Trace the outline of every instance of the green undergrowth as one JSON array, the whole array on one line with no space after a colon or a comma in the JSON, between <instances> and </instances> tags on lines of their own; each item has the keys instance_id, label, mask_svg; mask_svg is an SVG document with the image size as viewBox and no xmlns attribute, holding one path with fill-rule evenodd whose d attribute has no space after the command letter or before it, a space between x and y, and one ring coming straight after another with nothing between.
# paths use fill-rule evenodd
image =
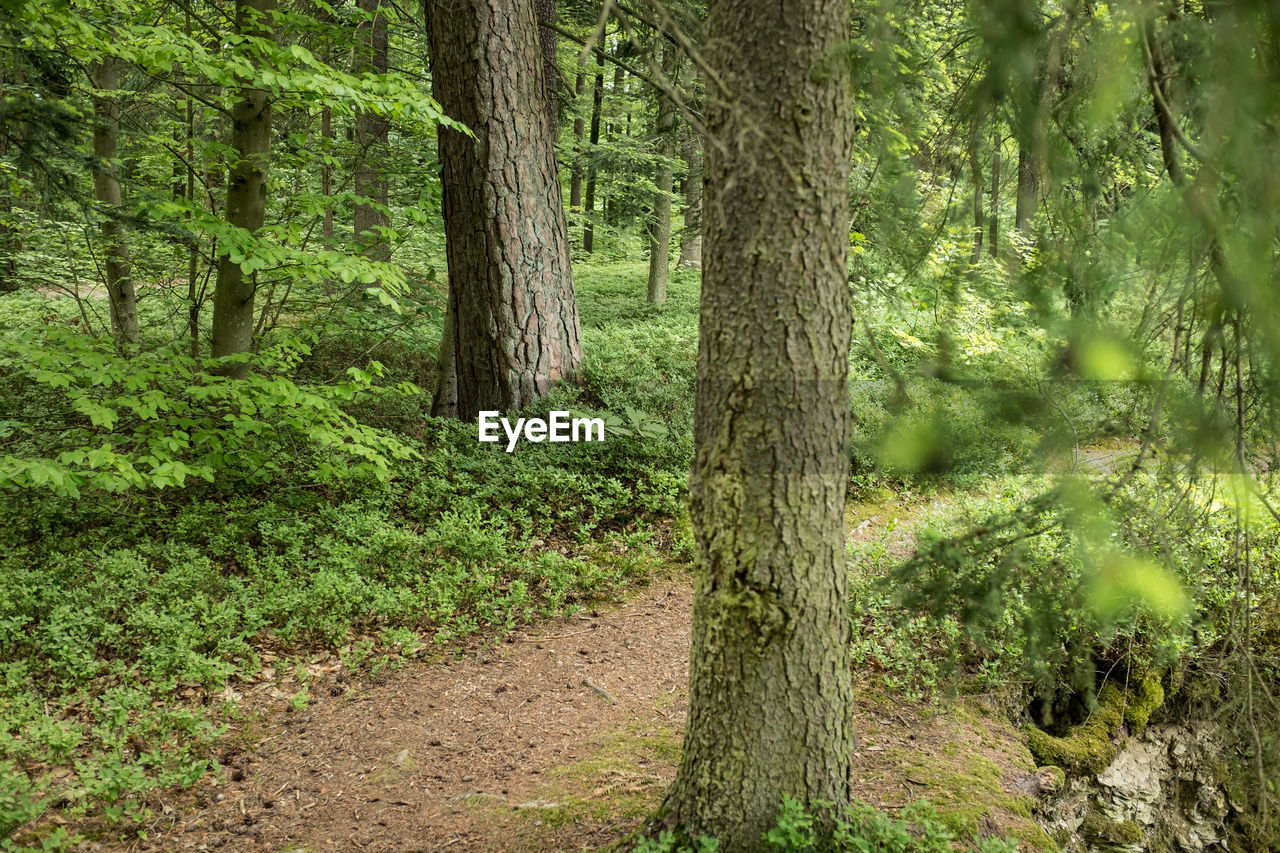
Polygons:
<instances>
[{"instance_id":1,"label":"green undergrowth","mask_svg":"<svg viewBox=\"0 0 1280 853\"><path fill-rule=\"evenodd\" d=\"M216 767L214 746L236 712L223 698L273 660L299 660L328 650L349 669L380 671L405 645L450 644L472 635L490 636L600 600L613 599L687 559L690 540L682 504L691 450L693 366L696 352L696 277L676 275L666 309L645 306L642 266L630 264L579 275L586 346L582 387L559 390L523 415L570 408L609 418L609 440L582 444L519 444L514 453L476 440L475 425L430 418L425 392L354 396L343 405L356 429L379 429L413 452L386 460L385 476L345 469L336 458L327 470L276 464L251 476L111 493L86 489L75 499L34 489L7 494L0 515L0 828L3 849L69 847L74 839L50 817L91 817L109 836L138 836L156 807L156 791L191 785ZM429 385L434 359L411 351L420 341L375 339L387 383ZM298 381L340 375L367 340L355 333L331 339L295 364ZM10 374L0 388L50 406L49 394ZM266 459L284 459L290 445L258 444ZM305 682L293 704L308 701Z\"/></svg>"}]
</instances>

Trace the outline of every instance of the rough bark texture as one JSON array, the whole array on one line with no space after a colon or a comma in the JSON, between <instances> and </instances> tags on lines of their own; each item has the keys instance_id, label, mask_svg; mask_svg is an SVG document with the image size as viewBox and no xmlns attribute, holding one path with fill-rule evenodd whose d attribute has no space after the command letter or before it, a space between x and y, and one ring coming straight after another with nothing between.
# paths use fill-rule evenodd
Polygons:
<instances>
[{"instance_id":1,"label":"rough bark texture","mask_svg":"<svg viewBox=\"0 0 1280 853\"><path fill-rule=\"evenodd\" d=\"M524 407L548 391L555 382L573 377L581 358L580 329L572 281L564 212L549 119L545 110L539 71L541 60L532 0L429 0L426 4L435 96L447 114L471 128L474 138L444 127L440 130L439 147L443 170L444 204L450 291L446 335L442 345L434 414L474 420L480 410L510 410ZM456 394L446 393L456 383Z\"/></svg>"},{"instance_id":2,"label":"rough bark texture","mask_svg":"<svg viewBox=\"0 0 1280 853\"><path fill-rule=\"evenodd\" d=\"M649 230L649 267L647 291L647 301L652 304L662 304L666 301L669 275L673 176L670 160L674 152L676 113L676 105L665 92L658 94L658 107L655 125L655 153L662 158L655 171L655 189L652 219ZM666 45L663 50L662 65L665 78L672 79L679 54L673 46Z\"/></svg>"},{"instance_id":3,"label":"rough bark texture","mask_svg":"<svg viewBox=\"0 0 1280 853\"><path fill-rule=\"evenodd\" d=\"M109 299L112 333L118 343L135 344L139 333L135 286L131 277L131 258L124 227L118 218L122 200L116 160L119 125L119 107L113 96L118 88L122 65L118 60L107 60L96 66L93 73L93 83L97 93L93 99L95 118L93 141L95 161L93 171L95 198L104 214L101 226L105 255L103 267Z\"/></svg>"},{"instance_id":4,"label":"rough bark texture","mask_svg":"<svg viewBox=\"0 0 1280 853\"><path fill-rule=\"evenodd\" d=\"M848 199L851 105L841 46L849 37L850 5L840 0L710 0L707 54L725 88L708 86L708 161L704 203L705 245L695 424L696 453L691 482L691 515L698 545L690 675L690 708L681 765L666 803L668 825L719 836L724 850L759 850L785 795L847 803L853 738L843 519L847 483L848 359L851 319L847 287Z\"/></svg>"},{"instance_id":5,"label":"rough bark texture","mask_svg":"<svg viewBox=\"0 0 1280 853\"><path fill-rule=\"evenodd\" d=\"M603 100L604 76L603 72L604 58L598 53L596 57L597 71L594 81L592 107L589 136L589 142L593 152L599 143ZM592 253L594 245L594 227L593 218L595 210L596 168L592 166L588 169L584 202L585 215L583 233L583 251L588 254Z\"/></svg>"},{"instance_id":6,"label":"rough bark texture","mask_svg":"<svg viewBox=\"0 0 1280 853\"><path fill-rule=\"evenodd\" d=\"M266 91L245 87L232 111L231 146L235 158L228 171L226 217L228 223L253 233L258 231L264 223L271 136L271 104ZM219 256L211 338L212 356L219 357L250 351L253 346L256 275L246 280L240 265L224 254ZM236 23L238 32L264 37L270 36L265 15L273 0L236 0ZM241 364L224 371L229 375L240 377L247 375L248 364Z\"/></svg>"},{"instance_id":7,"label":"rough bark texture","mask_svg":"<svg viewBox=\"0 0 1280 853\"><path fill-rule=\"evenodd\" d=\"M326 247L331 247L334 236L334 218L332 205L327 202L332 195L333 184L332 175L332 167L327 158L322 166L321 183L322 193L326 200L322 229L322 235ZM332 153L334 136L332 125L332 113L330 107L324 106L321 113L321 141L322 150L326 156Z\"/></svg>"},{"instance_id":8,"label":"rough bark texture","mask_svg":"<svg viewBox=\"0 0 1280 853\"><path fill-rule=\"evenodd\" d=\"M553 141L559 121L559 72L557 58L557 32L543 23L557 23L557 0L535 0L535 10L538 23L539 46L542 56L542 78L545 107L548 113Z\"/></svg>"},{"instance_id":9,"label":"rough bark texture","mask_svg":"<svg viewBox=\"0 0 1280 853\"><path fill-rule=\"evenodd\" d=\"M355 194L364 200L354 208L353 224L356 242L365 248L364 255L376 260L386 260L389 256L389 248L383 235L378 229L389 226L390 222L385 210L388 202L388 187L386 160L388 151L389 123L386 117L370 112L361 112L356 117L354 135L359 152L359 158L354 173ZM364 16L357 31L355 73L385 74L388 69L388 42L387 23L381 0L358 0L358 5Z\"/></svg>"},{"instance_id":10,"label":"rough bark texture","mask_svg":"<svg viewBox=\"0 0 1280 853\"><path fill-rule=\"evenodd\" d=\"M702 256L702 234L703 146L700 134L691 127L685 126L682 155L686 165L686 178L684 184L684 202L682 210L683 225L680 235L680 250L678 267L688 269L700 268Z\"/></svg>"}]
</instances>

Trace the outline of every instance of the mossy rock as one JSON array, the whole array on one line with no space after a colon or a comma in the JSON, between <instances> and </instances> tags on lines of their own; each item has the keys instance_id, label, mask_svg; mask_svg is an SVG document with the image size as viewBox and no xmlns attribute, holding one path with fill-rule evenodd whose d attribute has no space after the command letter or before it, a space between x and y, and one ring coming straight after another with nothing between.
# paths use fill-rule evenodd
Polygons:
<instances>
[{"instance_id":1,"label":"mossy rock","mask_svg":"<svg viewBox=\"0 0 1280 853\"><path fill-rule=\"evenodd\" d=\"M1107 844L1131 847L1143 843L1144 834L1141 828L1132 821L1113 821L1097 811L1091 811L1080 826L1081 835L1088 840L1099 841Z\"/></svg>"},{"instance_id":2,"label":"mossy rock","mask_svg":"<svg viewBox=\"0 0 1280 853\"><path fill-rule=\"evenodd\" d=\"M1152 713L1164 703L1165 692L1159 677L1148 674L1130 694L1124 712L1125 722L1137 733L1146 728Z\"/></svg>"},{"instance_id":3,"label":"mossy rock","mask_svg":"<svg viewBox=\"0 0 1280 853\"><path fill-rule=\"evenodd\" d=\"M1112 740L1124 721L1125 695L1109 683L1099 692L1097 709L1087 720L1071 729L1069 734L1063 737L1056 737L1030 725L1024 727L1030 750L1041 762L1062 767L1069 773L1083 775L1095 775L1101 772L1115 759L1119 748Z\"/></svg>"}]
</instances>

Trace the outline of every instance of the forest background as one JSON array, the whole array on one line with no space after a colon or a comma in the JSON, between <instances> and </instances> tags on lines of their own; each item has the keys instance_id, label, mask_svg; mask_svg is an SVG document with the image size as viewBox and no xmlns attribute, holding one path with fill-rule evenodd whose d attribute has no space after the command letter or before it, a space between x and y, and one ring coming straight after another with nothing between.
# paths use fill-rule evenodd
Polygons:
<instances>
[{"instance_id":1,"label":"forest background","mask_svg":"<svg viewBox=\"0 0 1280 853\"><path fill-rule=\"evenodd\" d=\"M686 504L694 434L706 68L699 60L705 10L694 4L542 4L526 16L553 99L517 99L503 120L523 129L503 155L515 166L553 153L564 267L553 271L572 382L507 389L494 406L537 417L559 408L606 419L605 444L522 445L512 454L478 442L464 375L451 398L441 345L469 319L450 303L440 145L466 134L431 71L466 36L392 1L6 3L0 26L0 826L7 847L72 843L50 814L90 815L118 834L143 826L157 791L194 784L215 768L211 748L236 713L227 690L262 670L264 650L297 661L328 648L352 671L372 672L474 633L490 636L624 592L695 558ZM883 552L849 557L854 667L874 668L889 688L915 699L968 684L1011 691L1038 725L1080 718L1107 684L1157 685L1168 714L1211 717L1228 737L1223 757L1245 849L1274 848L1280 624L1276 471L1277 240L1280 211L1280 10L1266 2L1135 3L878 0L857 5L846 51L856 117L850 175L850 495L865 500L957 494L904 560ZM1104 476L1085 475L1081 450L1102 441L1130 450L1133 461Z\"/></svg>"}]
</instances>

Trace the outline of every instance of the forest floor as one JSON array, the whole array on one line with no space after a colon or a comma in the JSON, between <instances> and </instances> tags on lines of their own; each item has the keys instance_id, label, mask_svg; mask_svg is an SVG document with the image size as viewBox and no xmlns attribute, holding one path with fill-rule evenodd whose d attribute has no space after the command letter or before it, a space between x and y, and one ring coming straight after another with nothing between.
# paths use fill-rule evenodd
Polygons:
<instances>
[{"instance_id":1,"label":"forest floor","mask_svg":"<svg viewBox=\"0 0 1280 853\"><path fill-rule=\"evenodd\" d=\"M220 742L221 776L159 801L154 821L127 842L82 825L89 838L78 850L475 851L596 849L616 844L654 811L676 770L685 719L692 585L686 570L677 570L633 594L628 601L464 646L436 659L414 659L376 676L347 674L325 655L312 660L311 703L295 709L272 681L239 687L242 718ZM858 747L852 760L854 798L890 812L925 798L961 833L1010 835L1033 842L1025 849L1038 849L1046 838L1032 818L1034 796L1046 784L997 696L967 696L908 702L876 682L874 672L857 684ZM913 524L930 502L915 505L851 504L848 520L853 541L887 535L890 549L905 557L914 544Z\"/></svg>"}]
</instances>

